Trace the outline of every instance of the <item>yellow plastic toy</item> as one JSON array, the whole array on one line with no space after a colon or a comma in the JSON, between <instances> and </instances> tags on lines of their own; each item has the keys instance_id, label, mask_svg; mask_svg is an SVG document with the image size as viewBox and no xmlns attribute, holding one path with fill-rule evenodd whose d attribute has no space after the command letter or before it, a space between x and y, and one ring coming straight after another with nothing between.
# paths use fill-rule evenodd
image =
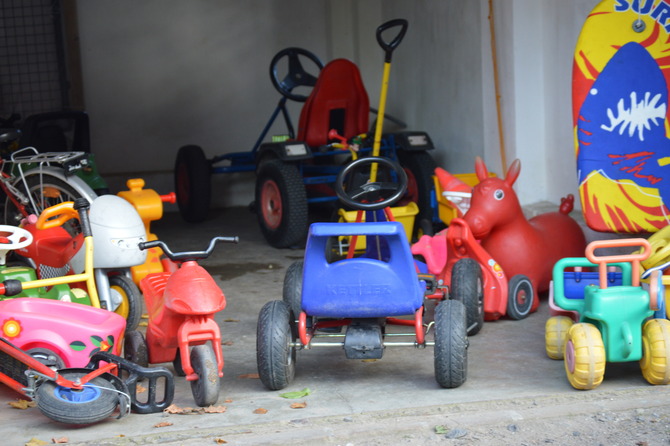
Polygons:
<instances>
[{"instance_id":1,"label":"yellow plastic toy","mask_svg":"<svg viewBox=\"0 0 670 446\"><path fill-rule=\"evenodd\" d=\"M157 236L151 232L150 225L152 221L156 221L162 218L163 214L163 203L176 203L176 194L173 192L163 195L158 194L154 189L144 189L145 183L143 179L136 178L128 180L126 184L129 190L119 192L117 195L126 200L134 206L143 221L146 231L147 237L147 241L152 241L157 240ZM134 282L139 286L139 282L147 275L152 273L168 271L174 269L168 260L162 259L163 252L159 247L147 249L147 259L145 263L137 266L131 267L131 274Z\"/></svg>"}]
</instances>

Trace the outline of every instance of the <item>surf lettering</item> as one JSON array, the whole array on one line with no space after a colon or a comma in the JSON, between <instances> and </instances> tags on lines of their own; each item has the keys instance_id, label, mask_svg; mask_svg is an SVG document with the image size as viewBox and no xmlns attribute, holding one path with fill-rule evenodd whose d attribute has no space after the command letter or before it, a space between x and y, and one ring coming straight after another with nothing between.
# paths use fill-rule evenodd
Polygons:
<instances>
[{"instance_id":1,"label":"surf lettering","mask_svg":"<svg viewBox=\"0 0 670 446\"><path fill-rule=\"evenodd\" d=\"M616 0L615 11L618 12L624 12L630 10L642 15L648 15L657 22L657 23L665 28L666 32L670 32L670 23L665 23L670 20L670 5L664 1L659 2L657 5L653 5L655 0Z\"/></svg>"}]
</instances>

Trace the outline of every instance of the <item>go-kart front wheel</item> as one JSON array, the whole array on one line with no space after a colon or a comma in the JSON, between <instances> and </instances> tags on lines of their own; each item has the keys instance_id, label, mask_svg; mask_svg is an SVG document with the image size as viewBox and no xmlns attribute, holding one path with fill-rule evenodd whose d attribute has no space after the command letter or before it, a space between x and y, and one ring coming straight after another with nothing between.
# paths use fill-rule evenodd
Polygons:
<instances>
[{"instance_id":1,"label":"go-kart front wheel","mask_svg":"<svg viewBox=\"0 0 670 446\"><path fill-rule=\"evenodd\" d=\"M174 174L177 202L180 213L183 219L188 222L194 223L203 221L206 217L210 206L211 196L211 163L207 160L201 146L188 145L180 148L177 155Z\"/></svg>"},{"instance_id":2,"label":"go-kart front wheel","mask_svg":"<svg viewBox=\"0 0 670 446\"><path fill-rule=\"evenodd\" d=\"M113 384L102 376L93 379L80 390L61 386L52 381L46 381L39 386L36 394L38 407L43 414L53 420L67 424L84 425L95 423L109 417L115 410L119 400L118 393ZM87 374L79 371L69 371L65 369L60 372L62 377L73 382Z\"/></svg>"},{"instance_id":3,"label":"go-kart front wheel","mask_svg":"<svg viewBox=\"0 0 670 446\"><path fill-rule=\"evenodd\" d=\"M195 373L198 375L198 379L191 381L191 390L195 401L198 406L203 407L211 406L217 402L219 396L220 386L220 377L219 377L216 357L211 345L207 344L201 344L193 347L190 354L191 364Z\"/></svg>"},{"instance_id":4,"label":"go-kart front wheel","mask_svg":"<svg viewBox=\"0 0 670 446\"><path fill-rule=\"evenodd\" d=\"M293 314L294 320L297 320L302 310L302 276L304 261L300 260L294 262L288 267L284 278L283 287L282 299L290 308Z\"/></svg>"},{"instance_id":5,"label":"go-kart front wheel","mask_svg":"<svg viewBox=\"0 0 670 446\"><path fill-rule=\"evenodd\" d=\"M296 349L293 344L296 339L294 324L291 323L289 306L284 301L271 301L264 305L259 315L257 329L257 366L261 381L269 390L279 390L288 386L293 379L295 374Z\"/></svg>"},{"instance_id":6,"label":"go-kart front wheel","mask_svg":"<svg viewBox=\"0 0 670 446\"><path fill-rule=\"evenodd\" d=\"M445 388L456 388L463 384L467 377L467 354L466 315L465 307L462 302L453 300L443 300L437 306L435 312L435 334L434 357L435 377L439 385Z\"/></svg>"},{"instance_id":7,"label":"go-kart front wheel","mask_svg":"<svg viewBox=\"0 0 670 446\"><path fill-rule=\"evenodd\" d=\"M588 390L593 389L600 385L604 377L606 361L605 348L600 331L593 325L589 323L577 323L572 326L568 332L564 355L564 363L567 377L570 383L575 389L584 390Z\"/></svg>"},{"instance_id":8,"label":"go-kart front wheel","mask_svg":"<svg viewBox=\"0 0 670 446\"><path fill-rule=\"evenodd\" d=\"M670 359L670 322L666 319L650 319L644 324L642 333L643 349L643 355L640 364L643 376L650 384L657 385L664 385L670 383L670 365L668 362Z\"/></svg>"},{"instance_id":9,"label":"go-kart front wheel","mask_svg":"<svg viewBox=\"0 0 670 446\"><path fill-rule=\"evenodd\" d=\"M468 258L464 258L457 261L452 270L451 285L451 295L452 299L460 301L465 305L467 335L470 336L477 334L483 326L484 322L484 311L483 280L480 266L474 259Z\"/></svg>"},{"instance_id":10,"label":"go-kart front wheel","mask_svg":"<svg viewBox=\"0 0 670 446\"><path fill-rule=\"evenodd\" d=\"M295 165L285 163L280 160L269 160L261 165L257 173L255 196L257 218L263 235L270 245L276 248L288 248L301 244L306 236L308 228L308 208L306 192L299 170Z\"/></svg>"}]
</instances>

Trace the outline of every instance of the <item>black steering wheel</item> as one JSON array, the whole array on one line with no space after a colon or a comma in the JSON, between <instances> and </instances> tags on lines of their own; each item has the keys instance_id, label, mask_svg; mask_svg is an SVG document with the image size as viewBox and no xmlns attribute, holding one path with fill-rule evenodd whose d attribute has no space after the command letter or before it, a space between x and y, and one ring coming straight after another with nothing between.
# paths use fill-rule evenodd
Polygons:
<instances>
[{"instance_id":1,"label":"black steering wheel","mask_svg":"<svg viewBox=\"0 0 670 446\"><path fill-rule=\"evenodd\" d=\"M285 97L292 100L300 102L305 102L308 96L294 93L292 92L294 88L303 86L308 87L313 87L316 83L319 72L323 68L323 64L319 58L312 53L304 49L296 47L291 47L280 51L273 58L270 65L270 76L273 84L278 91ZM315 68L317 73L313 74L304 69L302 61L310 61L313 66L309 66L310 69ZM280 80L279 70L284 64L283 59L287 59L287 68L281 71L287 71L283 79Z\"/></svg>"},{"instance_id":2,"label":"black steering wheel","mask_svg":"<svg viewBox=\"0 0 670 446\"><path fill-rule=\"evenodd\" d=\"M369 210L377 210L391 205L400 199L405 193L407 186L407 175L399 164L387 158L379 157L364 157L356 160L348 164L338 175L335 185L335 190L338 197L344 204L354 209ZM369 181L372 164L377 164L377 173L375 182ZM345 192L345 181L347 186Z\"/></svg>"}]
</instances>

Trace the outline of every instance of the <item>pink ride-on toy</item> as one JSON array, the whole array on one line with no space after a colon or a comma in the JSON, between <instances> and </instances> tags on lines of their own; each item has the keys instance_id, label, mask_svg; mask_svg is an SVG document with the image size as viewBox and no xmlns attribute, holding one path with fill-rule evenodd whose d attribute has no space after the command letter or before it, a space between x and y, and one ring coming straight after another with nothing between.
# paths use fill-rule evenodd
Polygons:
<instances>
[{"instance_id":1,"label":"pink ride-on toy","mask_svg":"<svg viewBox=\"0 0 670 446\"><path fill-rule=\"evenodd\" d=\"M197 261L210 256L217 242L238 243L238 237L214 237L205 251L196 251L173 253L164 242L158 240L139 244L140 249L159 247L170 260L181 264L177 271L148 274L140 283L149 316L146 339L137 331L126 334L125 353L126 358L141 365L173 362L176 373L191 382L191 388L196 404L203 407L215 404L219 397L220 379L223 375L223 359L220 330L214 318L215 314L225 308L226 302L224 294L211 276Z\"/></svg>"}]
</instances>

